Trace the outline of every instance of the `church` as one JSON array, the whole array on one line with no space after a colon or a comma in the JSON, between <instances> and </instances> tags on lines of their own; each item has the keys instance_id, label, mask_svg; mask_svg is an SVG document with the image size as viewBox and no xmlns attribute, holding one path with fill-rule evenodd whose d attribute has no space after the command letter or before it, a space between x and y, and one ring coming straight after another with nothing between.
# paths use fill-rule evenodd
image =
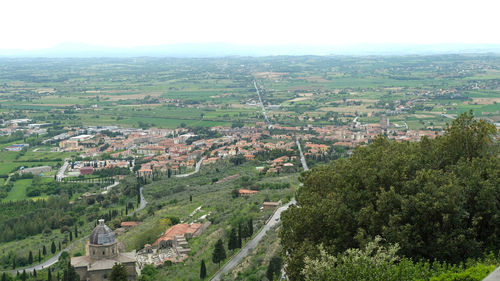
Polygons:
<instances>
[{"instance_id":1,"label":"church","mask_svg":"<svg viewBox=\"0 0 500 281\"><path fill-rule=\"evenodd\" d=\"M81 281L101 281L108 280L112 267L117 263L123 264L127 270L128 276L128 280L137 280L136 267L136 261L135 252L119 253L118 247L118 243L112 230L104 224L104 220L100 219L98 224L93 230L90 236L86 249L86 255L78 257L71 257L71 264L75 269L80 278Z\"/></svg>"}]
</instances>

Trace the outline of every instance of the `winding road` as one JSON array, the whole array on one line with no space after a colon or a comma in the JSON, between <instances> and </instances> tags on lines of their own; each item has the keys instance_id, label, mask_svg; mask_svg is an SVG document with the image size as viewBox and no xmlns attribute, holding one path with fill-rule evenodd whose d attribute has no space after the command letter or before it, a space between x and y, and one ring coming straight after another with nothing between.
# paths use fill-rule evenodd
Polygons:
<instances>
[{"instance_id":1,"label":"winding road","mask_svg":"<svg viewBox=\"0 0 500 281\"><path fill-rule=\"evenodd\" d=\"M195 170L195 171L189 173L177 175L175 175L175 177L180 178L186 177L190 176L199 172L201 165L204 159L202 158L196 163Z\"/></svg>"},{"instance_id":2,"label":"winding road","mask_svg":"<svg viewBox=\"0 0 500 281\"><path fill-rule=\"evenodd\" d=\"M238 264L242 261L242 259L248 255L257 245L262 239L265 235L267 231L279 223L281 213L287 209L291 205L296 203L295 199L292 199L289 203L277 209L272 217L268 221L255 237L243 246L241 250L235 255L214 275L211 280L216 281L220 280L223 275L229 272Z\"/></svg>"}]
</instances>

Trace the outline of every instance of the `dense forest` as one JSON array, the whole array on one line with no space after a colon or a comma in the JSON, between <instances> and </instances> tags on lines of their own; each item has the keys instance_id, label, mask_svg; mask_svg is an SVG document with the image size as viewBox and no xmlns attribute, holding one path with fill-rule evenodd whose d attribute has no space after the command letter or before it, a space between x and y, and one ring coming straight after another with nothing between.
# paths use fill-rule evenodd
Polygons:
<instances>
[{"instance_id":1,"label":"dense forest","mask_svg":"<svg viewBox=\"0 0 500 281\"><path fill-rule=\"evenodd\" d=\"M420 142L395 142L381 136L368 146L358 148L350 158L336 160L327 165L319 166L303 174L301 179L304 185L297 193L297 203L282 215L283 229L280 234L282 241L287 273L291 280L304 280L307 273L304 269L306 260L321 259L322 255L337 255L349 249L361 249L374 241L376 236L387 245L397 245L397 254L414 261L435 261L457 264L472 258L481 258L491 251L498 252L500 243L500 162L495 126L480 120L476 120L471 112L463 114L447 127L445 135L434 139L422 138Z\"/></svg>"}]
</instances>

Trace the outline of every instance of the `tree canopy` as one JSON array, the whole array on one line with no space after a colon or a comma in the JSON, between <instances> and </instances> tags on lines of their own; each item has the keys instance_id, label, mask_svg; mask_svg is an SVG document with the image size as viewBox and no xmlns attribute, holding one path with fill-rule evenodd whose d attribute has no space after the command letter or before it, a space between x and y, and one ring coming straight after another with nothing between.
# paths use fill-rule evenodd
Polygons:
<instances>
[{"instance_id":1,"label":"tree canopy","mask_svg":"<svg viewBox=\"0 0 500 281\"><path fill-rule=\"evenodd\" d=\"M127 279L127 273L126 269L124 265L119 263L116 263L112 268L110 275L110 281L126 281Z\"/></svg>"},{"instance_id":2,"label":"tree canopy","mask_svg":"<svg viewBox=\"0 0 500 281\"><path fill-rule=\"evenodd\" d=\"M293 206L282 214L283 228L280 234L289 277L294 280L304 280L301 272L305 257L316 258L319 254L315 245L322 244L326 252L333 254L340 253L350 248L361 248L378 235L388 242L399 245L401 255L409 258L435 260L457 263L472 257L478 257L489 251L497 251L500 247L500 197L500 159L498 155L498 144L493 140L496 130L494 126L481 120L474 119L473 113L463 113L448 127L444 135L434 139L422 138L420 142L398 142L389 140L381 136L365 147L359 147L350 158L337 160L326 165L317 167L303 174L300 180L305 184L297 193L297 206Z\"/></svg>"}]
</instances>

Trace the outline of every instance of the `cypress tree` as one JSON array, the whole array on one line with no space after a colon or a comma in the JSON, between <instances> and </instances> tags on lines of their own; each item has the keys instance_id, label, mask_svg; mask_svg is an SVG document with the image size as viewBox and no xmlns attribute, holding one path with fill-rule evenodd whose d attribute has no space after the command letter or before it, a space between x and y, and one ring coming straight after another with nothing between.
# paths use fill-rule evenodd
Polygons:
<instances>
[{"instance_id":1,"label":"cypress tree","mask_svg":"<svg viewBox=\"0 0 500 281\"><path fill-rule=\"evenodd\" d=\"M249 236L247 237L251 237L253 234L253 220L251 217L248 222L248 232Z\"/></svg>"},{"instance_id":2,"label":"cypress tree","mask_svg":"<svg viewBox=\"0 0 500 281\"><path fill-rule=\"evenodd\" d=\"M236 234L236 230L233 228L231 231L228 242L228 250L233 250L237 248L238 248L238 239Z\"/></svg>"},{"instance_id":3,"label":"cypress tree","mask_svg":"<svg viewBox=\"0 0 500 281\"><path fill-rule=\"evenodd\" d=\"M50 268L48 270L48 274L47 281L52 281L52 276Z\"/></svg>"},{"instance_id":4,"label":"cypress tree","mask_svg":"<svg viewBox=\"0 0 500 281\"><path fill-rule=\"evenodd\" d=\"M13 260L13 269L17 268L16 267L16 257L14 257Z\"/></svg>"},{"instance_id":5,"label":"cypress tree","mask_svg":"<svg viewBox=\"0 0 500 281\"><path fill-rule=\"evenodd\" d=\"M32 251L29 251L28 264L32 264L33 262L33 256Z\"/></svg>"},{"instance_id":6,"label":"cypress tree","mask_svg":"<svg viewBox=\"0 0 500 281\"><path fill-rule=\"evenodd\" d=\"M75 225L75 231L74 229L75 235L74 234L75 238L78 238L78 231L76 223Z\"/></svg>"},{"instance_id":7,"label":"cypress tree","mask_svg":"<svg viewBox=\"0 0 500 281\"><path fill-rule=\"evenodd\" d=\"M206 270L206 266L204 261L202 258L200 272L200 277L202 280L206 278L207 273Z\"/></svg>"},{"instance_id":8,"label":"cypress tree","mask_svg":"<svg viewBox=\"0 0 500 281\"><path fill-rule=\"evenodd\" d=\"M41 251L39 248L38 257L38 261L40 264L41 260Z\"/></svg>"},{"instance_id":9,"label":"cypress tree","mask_svg":"<svg viewBox=\"0 0 500 281\"><path fill-rule=\"evenodd\" d=\"M223 243L221 239L220 239L216 242L215 247L212 256L212 260L213 262L218 264L219 268L220 266L220 262L224 260L226 257L226 255Z\"/></svg>"},{"instance_id":10,"label":"cypress tree","mask_svg":"<svg viewBox=\"0 0 500 281\"><path fill-rule=\"evenodd\" d=\"M71 242L73 240L73 236L71 230L69 233L69 241Z\"/></svg>"},{"instance_id":11,"label":"cypress tree","mask_svg":"<svg viewBox=\"0 0 500 281\"><path fill-rule=\"evenodd\" d=\"M58 246L60 252L61 250L61 242L59 240L59 248Z\"/></svg>"},{"instance_id":12,"label":"cypress tree","mask_svg":"<svg viewBox=\"0 0 500 281\"><path fill-rule=\"evenodd\" d=\"M43 245L43 249L42 252L44 256L48 254L47 253L46 247L47 246Z\"/></svg>"},{"instance_id":13,"label":"cypress tree","mask_svg":"<svg viewBox=\"0 0 500 281\"><path fill-rule=\"evenodd\" d=\"M67 265L63 273L63 281L74 281L79 280L79 278L73 266L70 265L72 264L68 261Z\"/></svg>"},{"instance_id":14,"label":"cypress tree","mask_svg":"<svg viewBox=\"0 0 500 281\"><path fill-rule=\"evenodd\" d=\"M2 280L3 281L7 281L6 273L4 272L3 272L1 281Z\"/></svg>"},{"instance_id":15,"label":"cypress tree","mask_svg":"<svg viewBox=\"0 0 500 281\"><path fill-rule=\"evenodd\" d=\"M238 237L237 244L238 248L241 248L242 246L242 235L241 222L238 226Z\"/></svg>"},{"instance_id":16,"label":"cypress tree","mask_svg":"<svg viewBox=\"0 0 500 281\"><path fill-rule=\"evenodd\" d=\"M56 250L56 246L54 240L51 245L51 253L54 254L55 254Z\"/></svg>"},{"instance_id":17,"label":"cypress tree","mask_svg":"<svg viewBox=\"0 0 500 281\"><path fill-rule=\"evenodd\" d=\"M36 269L33 269L33 277L35 277L36 279L37 275Z\"/></svg>"},{"instance_id":18,"label":"cypress tree","mask_svg":"<svg viewBox=\"0 0 500 281\"><path fill-rule=\"evenodd\" d=\"M21 280L24 281L26 281L27 277L26 272L24 269L23 272L21 276Z\"/></svg>"},{"instance_id":19,"label":"cypress tree","mask_svg":"<svg viewBox=\"0 0 500 281\"><path fill-rule=\"evenodd\" d=\"M242 230L241 234L243 239L248 238L249 236L248 223L247 223L243 225L242 224L241 232Z\"/></svg>"}]
</instances>

